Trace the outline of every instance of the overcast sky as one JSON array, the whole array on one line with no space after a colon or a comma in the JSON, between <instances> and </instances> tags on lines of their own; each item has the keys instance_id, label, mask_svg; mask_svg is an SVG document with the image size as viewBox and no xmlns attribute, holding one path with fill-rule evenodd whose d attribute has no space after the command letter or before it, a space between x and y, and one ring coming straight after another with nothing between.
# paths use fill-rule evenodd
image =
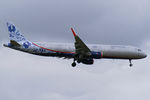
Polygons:
<instances>
[{"instance_id":1,"label":"overcast sky","mask_svg":"<svg viewBox=\"0 0 150 100\"><path fill-rule=\"evenodd\" d=\"M64 60L56 58L42 57L37 56L24 53L6 48L3 47L2 44L9 41L6 23L7 21L11 21L17 26L27 39L31 41L56 42L73 43L74 39L70 29L72 27L86 43L130 45L136 46L142 48L149 56L150 52L150 7L150 0L0 0L0 41L1 45L0 50L0 100L71 100L111 100L149 100L150 85L150 58L148 57L142 60L133 61L135 67L131 68L128 67L128 61L120 60L96 60L94 65L88 66L80 64L75 68L71 67L72 60Z\"/></svg>"}]
</instances>

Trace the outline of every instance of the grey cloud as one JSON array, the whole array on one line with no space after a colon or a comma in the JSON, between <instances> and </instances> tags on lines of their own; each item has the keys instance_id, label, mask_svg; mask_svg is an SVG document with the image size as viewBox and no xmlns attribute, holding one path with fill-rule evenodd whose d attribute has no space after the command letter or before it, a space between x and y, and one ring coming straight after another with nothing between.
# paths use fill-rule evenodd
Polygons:
<instances>
[{"instance_id":1,"label":"grey cloud","mask_svg":"<svg viewBox=\"0 0 150 100\"><path fill-rule=\"evenodd\" d=\"M128 61L119 60L115 61L111 60L95 60L95 64L92 66L88 66L81 64L76 68L72 68L70 64L71 64L72 60L65 60L54 58L36 56L24 53L6 48L1 48L0 51L1 60L0 67L0 81L1 79L0 86L0 99L10 100L21 100L19 99L27 100L25 99L32 100L46 100L50 99L57 100L55 99L70 100L70 99L77 100L81 100L85 99L90 100L97 100L101 99L106 100L121 100L119 99L128 100L134 100L132 99L141 100L142 98L145 100L150 100L149 94L150 90L149 83L150 85L149 74L149 57L143 60L133 61L135 67L131 68L128 67ZM148 48L147 53L150 54L149 50ZM149 42L144 46L145 48Z\"/></svg>"},{"instance_id":2,"label":"grey cloud","mask_svg":"<svg viewBox=\"0 0 150 100\"><path fill-rule=\"evenodd\" d=\"M12 21L16 24L29 40L38 41L45 41L52 42L50 41L59 42L73 42L72 33L71 35L70 27L74 27L77 33L79 33L82 38L88 43L117 44L139 45L142 41L149 38L149 28L150 24L149 15L150 17L149 10L149 1L145 0L141 1L142 0L118 0L108 1L100 0L102 1L96 0L93 1L89 0L78 0L74 1L66 0L60 0L62 1L57 0L53 1L45 0L42 3L40 0L34 1L35 0L28 1L30 0L24 1L25 0L19 1L18 0L10 1L6 0L1 3L1 13L2 11L1 17L2 21L1 26L2 27L1 36L5 37L7 33L5 23L7 21Z\"/></svg>"},{"instance_id":3,"label":"grey cloud","mask_svg":"<svg viewBox=\"0 0 150 100\"><path fill-rule=\"evenodd\" d=\"M0 99L3 100L50 100L48 99L57 100L59 99L64 100L84 100L82 99L91 100L97 100L101 99L106 100L132 100L134 99L139 100L143 99L148 100L150 99L149 92L149 83L150 85L149 76L149 70L150 61L149 57L145 59L137 61L133 61L135 67L131 68L128 67L128 61L119 60L115 61L111 60L96 60L94 65L88 66L80 64L77 68L72 68L70 65L73 60L65 60L54 58L48 58L31 55L2 47L0 49L0 88ZM41 3L41 0L21 0L14 0L12 1L7 0L3 1L0 1L1 13L0 20L0 38L1 44L9 41L6 25L6 21L11 21L18 26L21 31L29 40L36 41L74 42L70 27L74 27L76 31L86 43L120 44L135 45L145 49L147 54L150 54L149 50L150 45L149 38L149 26L150 20L149 7L150 1L146 0L93 0L77 0L73 1L67 0L43 0Z\"/></svg>"}]
</instances>

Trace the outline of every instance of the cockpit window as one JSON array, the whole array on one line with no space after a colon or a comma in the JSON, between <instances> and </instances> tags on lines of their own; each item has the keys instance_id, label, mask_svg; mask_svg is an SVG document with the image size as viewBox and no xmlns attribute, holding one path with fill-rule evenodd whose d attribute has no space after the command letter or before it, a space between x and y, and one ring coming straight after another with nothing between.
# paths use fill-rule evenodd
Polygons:
<instances>
[{"instance_id":1,"label":"cockpit window","mask_svg":"<svg viewBox=\"0 0 150 100\"><path fill-rule=\"evenodd\" d=\"M140 49L138 49L138 51L143 51Z\"/></svg>"}]
</instances>

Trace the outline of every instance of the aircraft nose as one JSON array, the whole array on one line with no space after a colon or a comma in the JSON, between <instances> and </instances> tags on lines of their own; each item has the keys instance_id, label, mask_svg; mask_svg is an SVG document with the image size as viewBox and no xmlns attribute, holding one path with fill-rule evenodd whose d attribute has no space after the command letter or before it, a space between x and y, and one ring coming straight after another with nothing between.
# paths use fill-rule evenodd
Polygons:
<instances>
[{"instance_id":1,"label":"aircraft nose","mask_svg":"<svg viewBox=\"0 0 150 100\"><path fill-rule=\"evenodd\" d=\"M145 53L141 53L140 57L141 55L141 58L146 58L147 56L147 54Z\"/></svg>"}]
</instances>

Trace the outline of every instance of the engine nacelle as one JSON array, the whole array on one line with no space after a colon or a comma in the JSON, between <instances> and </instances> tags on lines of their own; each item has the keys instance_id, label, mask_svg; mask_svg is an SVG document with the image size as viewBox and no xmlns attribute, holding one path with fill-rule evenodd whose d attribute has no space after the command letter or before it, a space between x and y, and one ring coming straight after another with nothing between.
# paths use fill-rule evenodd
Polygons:
<instances>
[{"instance_id":1,"label":"engine nacelle","mask_svg":"<svg viewBox=\"0 0 150 100\"><path fill-rule=\"evenodd\" d=\"M91 58L87 58L89 59L82 59L82 61L80 61L84 64L86 64L90 65L94 63L94 60Z\"/></svg>"},{"instance_id":2,"label":"engine nacelle","mask_svg":"<svg viewBox=\"0 0 150 100\"><path fill-rule=\"evenodd\" d=\"M92 56L92 58L98 59L102 58L102 56L101 52L91 52Z\"/></svg>"}]
</instances>

